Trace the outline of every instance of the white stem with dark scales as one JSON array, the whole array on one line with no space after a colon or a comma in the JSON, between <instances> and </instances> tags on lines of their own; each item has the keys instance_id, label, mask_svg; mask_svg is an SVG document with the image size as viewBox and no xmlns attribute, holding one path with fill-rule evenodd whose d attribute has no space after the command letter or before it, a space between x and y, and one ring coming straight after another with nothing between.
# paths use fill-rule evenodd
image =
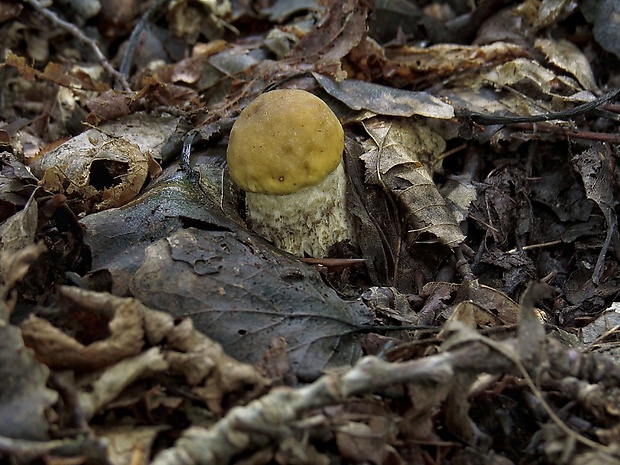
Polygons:
<instances>
[{"instance_id":1,"label":"white stem with dark scales","mask_svg":"<svg viewBox=\"0 0 620 465\"><path fill-rule=\"evenodd\" d=\"M326 257L330 247L335 243L346 240L355 241L353 223L346 206L346 176L342 163L318 185L304 188L294 193L285 195L272 195L247 192L246 197L247 216L249 225L255 232L271 241L281 249L298 256Z\"/></svg>"}]
</instances>

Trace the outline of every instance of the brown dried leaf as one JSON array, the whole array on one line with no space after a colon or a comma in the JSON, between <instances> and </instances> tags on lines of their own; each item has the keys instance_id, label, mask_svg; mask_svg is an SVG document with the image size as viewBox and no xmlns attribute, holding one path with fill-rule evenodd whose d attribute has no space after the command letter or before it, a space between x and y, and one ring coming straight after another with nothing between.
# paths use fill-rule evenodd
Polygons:
<instances>
[{"instance_id":1,"label":"brown dried leaf","mask_svg":"<svg viewBox=\"0 0 620 465\"><path fill-rule=\"evenodd\" d=\"M85 118L89 124L96 125L109 120L116 120L131 113L131 105L135 99L136 94L114 89L112 89L86 101L86 106L90 109L91 113Z\"/></svg>"},{"instance_id":2,"label":"brown dried leaf","mask_svg":"<svg viewBox=\"0 0 620 465\"><path fill-rule=\"evenodd\" d=\"M63 193L71 200L82 202L74 208L84 211L100 210L123 205L136 196L146 181L148 173L148 156L135 144L125 139L110 137L104 133L93 129L81 134L47 153L31 165L33 172L40 177L43 185L50 191Z\"/></svg>"},{"instance_id":3,"label":"brown dried leaf","mask_svg":"<svg viewBox=\"0 0 620 465\"><path fill-rule=\"evenodd\" d=\"M538 38L535 43L535 47L543 52L549 62L561 69L568 72L575 77L584 89L596 92L598 88L589 62L584 54L577 46L565 39L558 40Z\"/></svg>"},{"instance_id":4,"label":"brown dried leaf","mask_svg":"<svg viewBox=\"0 0 620 465\"><path fill-rule=\"evenodd\" d=\"M144 88L139 92L138 97L147 99L161 105L176 108L181 110L190 111L197 110L203 107L199 94L193 89L183 86L163 82L152 76L148 76L143 79Z\"/></svg>"},{"instance_id":5,"label":"brown dried leaf","mask_svg":"<svg viewBox=\"0 0 620 465\"><path fill-rule=\"evenodd\" d=\"M108 458L110 465L148 465L152 445L157 435L162 431L168 429L168 426L163 425L147 426L118 426L99 428L94 429L97 437L104 438L108 441Z\"/></svg>"},{"instance_id":6,"label":"brown dried leaf","mask_svg":"<svg viewBox=\"0 0 620 465\"><path fill-rule=\"evenodd\" d=\"M433 82L469 71L483 69L492 64L502 63L517 57L527 56L526 50L519 46L503 42L496 42L492 44L480 46L467 46L448 44L441 44L428 47L421 47L405 46L385 50L387 62L384 67L383 74L386 79L397 84L414 83L424 80Z\"/></svg>"},{"instance_id":7,"label":"brown dried leaf","mask_svg":"<svg viewBox=\"0 0 620 465\"><path fill-rule=\"evenodd\" d=\"M410 225L416 233L429 232L438 238L443 244L454 247L463 241L464 237L454 217L434 183L429 171L440 165L439 156L445 149L445 141L425 125L408 119L386 118L374 118L364 122L364 127L371 137L366 146L367 150L362 157L366 165L366 181L380 186L398 199Z\"/></svg>"},{"instance_id":8,"label":"brown dried leaf","mask_svg":"<svg viewBox=\"0 0 620 465\"><path fill-rule=\"evenodd\" d=\"M105 294L100 294L79 290L68 293L63 291L59 302L70 315L82 312L76 316L70 316L68 323L77 320L83 324L81 330L90 335L99 329L100 321L108 322L109 336L88 344L83 344L41 318L32 316L21 325L25 343L35 350L37 358L50 367L59 368L66 368L84 371L96 370L113 364L125 358L139 353L143 345L144 332L142 314L143 306L136 299L123 299Z\"/></svg>"},{"instance_id":9,"label":"brown dried leaf","mask_svg":"<svg viewBox=\"0 0 620 465\"><path fill-rule=\"evenodd\" d=\"M265 382L252 365L240 362L225 353L222 346L195 329L192 320L187 318L173 328L167 336L169 349L166 353L166 359L170 364L172 370L183 374L192 388L193 392L204 400L211 411L221 415L222 409L222 399L227 393L239 390L247 386L261 386Z\"/></svg>"},{"instance_id":10,"label":"brown dried leaf","mask_svg":"<svg viewBox=\"0 0 620 465\"><path fill-rule=\"evenodd\" d=\"M252 366L238 361L224 353L222 346L196 331L191 320L187 318L176 325L171 315L148 308L135 299L115 297L109 294L83 290L73 287L61 286L59 290L61 304L74 310L78 308L93 312L105 319L113 318L109 325L111 333L109 337L85 347L49 324L44 325L37 321L27 328L33 339L43 339L40 343L57 342L50 351L54 357L60 350L65 350L67 368L79 369L83 364L84 369L98 368L91 359L98 356L109 367L98 375L92 386L93 392L85 392L82 396L83 407L89 412L95 412L112 399L141 373L150 370L160 371L168 368L185 376L194 393L202 398L213 412L222 412L222 397L233 391L243 390L250 386L263 386L265 381ZM139 354L144 338L143 325L146 329L146 337L152 344L166 340L166 349L162 355L157 347ZM40 324L42 333L35 331Z\"/></svg>"},{"instance_id":11,"label":"brown dried leaf","mask_svg":"<svg viewBox=\"0 0 620 465\"><path fill-rule=\"evenodd\" d=\"M360 463L369 462L379 465L404 465L405 462L396 451L388 442L388 431L383 420L388 420L379 417L370 419L369 424L351 421L337 429L335 433L336 440L339 451L343 457L355 463Z\"/></svg>"},{"instance_id":12,"label":"brown dried leaf","mask_svg":"<svg viewBox=\"0 0 620 465\"><path fill-rule=\"evenodd\" d=\"M48 62L43 72L38 71L27 64L25 58L16 55L9 51L4 64L17 68L21 75L28 80L32 81L36 78L40 78L67 88L79 88L87 90L105 91L109 88L107 84L94 82L90 76L83 72L78 72L74 75L70 74L62 65L52 62Z\"/></svg>"},{"instance_id":13,"label":"brown dried leaf","mask_svg":"<svg viewBox=\"0 0 620 465\"><path fill-rule=\"evenodd\" d=\"M108 405L133 383L140 378L149 378L154 374L168 369L168 365L158 347L154 347L131 357L125 358L99 371L81 376L78 380L80 391L78 395L79 407L85 418L89 419Z\"/></svg>"},{"instance_id":14,"label":"brown dried leaf","mask_svg":"<svg viewBox=\"0 0 620 465\"><path fill-rule=\"evenodd\" d=\"M338 82L348 76L342 69L341 62L344 56L360 42L366 31L366 22L369 12L368 1L346 0L331 2L326 13L318 24L300 40L294 49L287 55L287 59L304 61L313 64L314 71L334 77Z\"/></svg>"}]
</instances>

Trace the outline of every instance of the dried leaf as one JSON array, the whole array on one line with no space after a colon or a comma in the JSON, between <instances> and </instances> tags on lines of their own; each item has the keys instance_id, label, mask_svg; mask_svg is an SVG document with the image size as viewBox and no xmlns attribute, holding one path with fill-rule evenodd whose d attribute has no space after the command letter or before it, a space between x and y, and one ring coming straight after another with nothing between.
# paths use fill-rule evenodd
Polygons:
<instances>
[{"instance_id":1,"label":"dried leaf","mask_svg":"<svg viewBox=\"0 0 620 465\"><path fill-rule=\"evenodd\" d=\"M341 59L359 43L366 31L366 22L369 11L369 6L366 0L359 1L353 0L331 2L321 21L308 33L302 38L286 58L293 60L300 60L313 64L313 70L319 73L332 76L338 81L347 77L347 73L342 70Z\"/></svg>"},{"instance_id":2,"label":"dried leaf","mask_svg":"<svg viewBox=\"0 0 620 465\"><path fill-rule=\"evenodd\" d=\"M244 240L241 231L236 234L224 231L204 231L191 228L181 230L147 248L145 257L131 284L132 293L147 305L169 312L178 317L190 316L198 330L220 342L229 355L246 362L257 362L274 337L284 337L289 347L289 355L294 372L302 378L315 378L323 368L351 363L360 356L359 342L347 332L369 322L369 315L365 306L357 302L344 302L330 289L323 284L313 268L298 262L288 255L276 255L265 243L253 238Z\"/></svg>"},{"instance_id":3,"label":"dried leaf","mask_svg":"<svg viewBox=\"0 0 620 465\"><path fill-rule=\"evenodd\" d=\"M594 91L598 90L592 70L589 62L584 54L577 46L565 39L561 40L543 39L538 38L534 45L545 54L550 63L568 72L574 76L584 89Z\"/></svg>"},{"instance_id":4,"label":"dried leaf","mask_svg":"<svg viewBox=\"0 0 620 465\"><path fill-rule=\"evenodd\" d=\"M31 166L33 172L41 178L42 184L50 191L63 193L70 199L81 202L75 209L83 211L100 210L123 205L136 196L146 181L148 173L148 156L135 144L123 138L112 138L102 132L93 129L71 139L34 162Z\"/></svg>"},{"instance_id":5,"label":"dried leaf","mask_svg":"<svg viewBox=\"0 0 620 465\"><path fill-rule=\"evenodd\" d=\"M610 153L603 145L599 144L573 157L572 162L581 175L588 198L596 202L604 215L607 225L607 231L606 238L593 272L592 281L598 285L604 265L605 256L611 244L614 243L616 257L620 257L620 234L618 230L618 223L615 209L617 202L614 197Z\"/></svg>"},{"instance_id":6,"label":"dried leaf","mask_svg":"<svg viewBox=\"0 0 620 465\"><path fill-rule=\"evenodd\" d=\"M435 167L438 163L437 158L445 150L445 143L441 137L431 131L426 125L403 119L384 119L376 118L364 122L364 126L374 142L367 145L367 151L362 157L366 165L366 182L379 185L395 195L405 212L408 222L416 233L428 232L436 236L443 244L453 247L464 241L464 237L445 201L439 192L425 166Z\"/></svg>"},{"instance_id":7,"label":"dried leaf","mask_svg":"<svg viewBox=\"0 0 620 465\"><path fill-rule=\"evenodd\" d=\"M98 428L94 429L97 437L104 438L108 441L108 458L110 465L148 465L152 445L157 435L168 427L164 425L148 426L121 426Z\"/></svg>"},{"instance_id":8,"label":"dried leaf","mask_svg":"<svg viewBox=\"0 0 620 465\"><path fill-rule=\"evenodd\" d=\"M71 349L80 351L85 357L96 350L108 359L117 358L104 364L110 366L96 375L90 390L82 393L82 403L87 412L93 413L115 397L141 374L169 369L173 372L183 374L195 394L204 400L212 411L218 413L222 411L222 398L234 391L249 391L250 386L262 386L265 382L252 366L233 359L223 351L222 346L197 331L190 319L183 320L176 325L171 315L148 308L133 298L120 298L109 294L83 290L75 287L61 286L59 290L60 303L73 309L80 308L89 309L109 318L114 314L114 318L110 323L112 335L85 348L76 341L57 330L48 337L57 343L47 356L52 357L65 346L67 353L66 364L68 368L81 369L94 369L91 359L84 367ZM120 326L136 316L143 322L149 342L164 344L166 349L162 354L157 348L135 355L142 348L144 335L135 324L123 330ZM94 330L86 326L88 320L81 317L82 327L78 330L83 333ZM38 332L34 337L46 340L46 335ZM130 318L125 317L129 309L132 314ZM43 331L49 332L49 326L43 326ZM29 327L29 334L37 328Z\"/></svg>"},{"instance_id":9,"label":"dried leaf","mask_svg":"<svg viewBox=\"0 0 620 465\"><path fill-rule=\"evenodd\" d=\"M544 67L534 60L523 58L519 58L497 66L481 74L483 78L501 88L505 86L511 86L524 81L534 84L540 91L548 95L557 95L558 93L553 91L558 87L558 82L562 82L567 88L576 93L582 90L578 83L571 78L564 76L559 76L549 69ZM540 110L538 112L532 111L528 114L534 114L542 112ZM522 98L518 100L526 100Z\"/></svg>"},{"instance_id":10,"label":"dried leaf","mask_svg":"<svg viewBox=\"0 0 620 465\"><path fill-rule=\"evenodd\" d=\"M526 0L515 8L515 13L523 19L527 24L532 26L536 30L551 26L566 17L576 7L576 3L572 0Z\"/></svg>"},{"instance_id":11,"label":"dried leaf","mask_svg":"<svg viewBox=\"0 0 620 465\"><path fill-rule=\"evenodd\" d=\"M87 116L86 120L89 124L96 125L109 120L116 120L131 113L131 105L137 94L133 92L129 93L121 90L111 89L86 101L86 106L90 109L91 113Z\"/></svg>"},{"instance_id":12,"label":"dried leaf","mask_svg":"<svg viewBox=\"0 0 620 465\"><path fill-rule=\"evenodd\" d=\"M31 352L24 347L20 332L16 327L0 322L0 377L2 381L0 385L0 419L0 436L6 438L23 439L36 441L45 440L48 436L48 424L45 412L56 400L56 394L45 387L49 374L49 370L35 360Z\"/></svg>"},{"instance_id":13,"label":"dried leaf","mask_svg":"<svg viewBox=\"0 0 620 465\"><path fill-rule=\"evenodd\" d=\"M384 464L405 465L404 461L391 445L388 444L389 437L387 437L389 430L382 424L375 421L373 424L368 425L364 423L351 421L336 430L336 441L339 451L343 457L355 463L370 462L376 464Z\"/></svg>"},{"instance_id":14,"label":"dried leaf","mask_svg":"<svg viewBox=\"0 0 620 465\"><path fill-rule=\"evenodd\" d=\"M126 358L102 370L80 380L81 386L78 398L80 409L84 416L89 419L120 395L125 389L137 380L168 369L168 364L164 359L159 348L153 347L132 357Z\"/></svg>"},{"instance_id":15,"label":"dried leaf","mask_svg":"<svg viewBox=\"0 0 620 465\"><path fill-rule=\"evenodd\" d=\"M36 233L38 224L38 207L34 192L30 197L25 207L20 211L12 216L4 222L0 224L0 252L6 252L18 251L34 243ZM2 277L3 270L0 270L0 277Z\"/></svg>"},{"instance_id":16,"label":"dried leaf","mask_svg":"<svg viewBox=\"0 0 620 465\"><path fill-rule=\"evenodd\" d=\"M592 322L580 329L579 335L581 340L584 344L589 345L596 343L604 345L606 340L614 341L617 336L618 329L620 328L620 303L614 301L605 311L596 317ZM615 342L611 342L611 344L615 344Z\"/></svg>"},{"instance_id":17,"label":"dried leaf","mask_svg":"<svg viewBox=\"0 0 620 465\"><path fill-rule=\"evenodd\" d=\"M459 175L454 175L448 176L440 191L454 215L458 225L464 222L469 216L469 209L477 197L477 191L473 182L475 177L471 171L465 172Z\"/></svg>"},{"instance_id":18,"label":"dried leaf","mask_svg":"<svg viewBox=\"0 0 620 465\"><path fill-rule=\"evenodd\" d=\"M553 294L553 287L533 281L523 294L520 303L520 316L518 330L519 355L521 362L528 366L535 366L541 363L546 343L546 333L543 325L536 313L534 305L540 300L544 298L550 298Z\"/></svg>"},{"instance_id":19,"label":"dried leaf","mask_svg":"<svg viewBox=\"0 0 620 465\"><path fill-rule=\"evenodd\" d=\"M454 117L454 108L429 94L425 92L408 91L352 79L346 79L340 82L335 81L325 76L313 72L313 76L328 93L344 103L350 108L356 110L365 109L381 115L409 117L415 115L425 116L430 118L447 119Z\"/></svg>"},{"instance_id":20,"label":"dried leaf","mask_svg":"<svg viewBox=\"0 0 620 465\"><path fill-rule=\"evenodd\" d=\"M218 207L196 184L189 181L184 175L177 172L177 166L173 165L146 191L136 200L122 209L113 209L89 215L82 221L86 228L85 242L91 249L93 270L106 270L111 274L113 282L113 294L118 295L129 295L129 282L143 261L145 250L154 242L169 235L189 222L218 230L232 229L238 227L235 223L223 215Z\"/></svg>"},{"instance_id":21,"label":"dried leaf","mask_svg":"<svg viewBox=\"0 0 620 465\"><path fill-rule=\"evenodd\" d=\"M75 75L71 75L62 65L52 62L48 62L43 72L41 72L28 65L25 58L16 55L9 51L4 64L17 68L22 76L31 81L35 80L35 78L40 78L67 88L82 88L88 90L104 91L108 89L108 85L104 83L94 83L89 75L86 79L83 71Z\"/></svg>"},{"instance_id":22,"label":"dried leaf","mask_svg":"<svg viewBox=\"0 0 620 465\"><path fill-rule=\"evenodd\" d=\"M389 81L397 84L418 82L422 80L434 82L447 77L452 77L469 71L487 68L492 64L502 63L517 57L527 56L526 50L519 46L503 42L496 42L492 44L480 46L468 46L448 44L441 44L425 47L404 46L385 50L387 61L384 66L383 75Z\"/></svg>"},{"instance_id":23,"label":"dried leaf","mask_svg":"<svg viewBox=\"0 0 620 465\"><path fill-rule=\"evenodd\" d=\"M245 390L250 386L261 386L265 383L253 366L236 360L225 353L222 346L195 329L192 319L187 318L173 328L167 335L169 345L165 355L172 371L183 374L192 388L192 392L204 400L210 410L219 415L223 412L222 400L230 392Z\"/></svg>"},{"instance_id":24,"label":"dried leaf","mask_svg":"<svg viewBox=\"0 0 620 465\"><path fill-rule=\"evenodd\" d=\"M122 299L109 295L84 292L64 294L60 302L70 314L76 315L78 311L85 312L80 320L84 323L81 331L89 334L99 330L100 321L106 322L109 329L109 336L88 344L83 344L41 318L32 316L21 325L24 340L28 346L34 349L38 359L50 367L80 370L94 370L111 365L125 358L139 353L143 345L144 333L142 315L143 306L137 301L132 299ZM70 316L69 321L79 319L75 316Z\"/></svg>"}]
</instances>

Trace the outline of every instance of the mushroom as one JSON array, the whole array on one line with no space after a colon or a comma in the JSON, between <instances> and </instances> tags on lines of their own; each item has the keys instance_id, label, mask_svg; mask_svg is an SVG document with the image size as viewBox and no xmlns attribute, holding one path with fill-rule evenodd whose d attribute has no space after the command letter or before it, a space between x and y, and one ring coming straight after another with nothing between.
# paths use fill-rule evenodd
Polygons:
<instances>
[{"instance_id":1,"label":"mushroom","mask_svg":"<svg viewBox=\"0 0 620 465\"><path fill-rule=\"evenodd\" d=\"M282 89L262 94L242 111L232 128L227 151L228 168L233 182L246 192L246 214L249 226L257 233L282 249L299 256L324 257L332 245L343 240L354 240L353 222L346 208L346 176L343 166L344 132L338 119L326 103L311 93L302 90Z\"/></svg>"}]
</instances>

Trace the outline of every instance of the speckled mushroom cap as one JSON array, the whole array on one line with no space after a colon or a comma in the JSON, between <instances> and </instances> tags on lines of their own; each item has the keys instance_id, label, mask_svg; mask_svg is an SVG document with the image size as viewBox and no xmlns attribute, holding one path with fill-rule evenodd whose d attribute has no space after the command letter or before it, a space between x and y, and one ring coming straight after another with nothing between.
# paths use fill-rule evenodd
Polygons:
<instances>
[{"instance_id":1,"label":"speckled mushroom cap","mask_svg":"<svg viewBox=\"0 0 620 465\"><path fill-rule=\"evenodd\" d=\"M340 164L344 147L344 135L342 127L334 113L321 99L304 90L281 89L262 94L244 109L233 126L230 136L227 152L227 158L230 175L235 183L242 189L250 192L281 195L293 193L305 187L318 184Z\"/></svg>"}]
</instances>

